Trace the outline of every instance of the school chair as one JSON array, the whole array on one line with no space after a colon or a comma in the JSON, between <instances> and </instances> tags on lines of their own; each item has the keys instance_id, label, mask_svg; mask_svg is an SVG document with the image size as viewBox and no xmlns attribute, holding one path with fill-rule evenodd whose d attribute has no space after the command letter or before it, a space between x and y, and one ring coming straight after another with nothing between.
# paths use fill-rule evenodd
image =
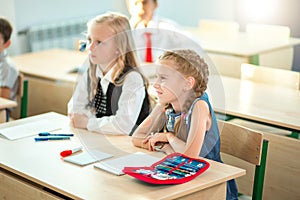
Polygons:
<instances>
[{"instance_id":1,"label":"school chair","mask_svg":"<svg viewBox=\"0 0 300 200\"><path fill-rule=\"evenodd\" d=\"M246 30L247 36L253 39L253 42L262 43L276 43L285 44L289 42L291 29L287 26L276 25L262 24L250 23L246 25ZM262 53L254 60L255 64L260 65L277 68L279 67L283 69L287 69L291 70L293 61L294 50L292 46L288 48L280 49L275 51Z\"/></svg>"},{"instance_id":2,"label":"school chair","mask_svg":"<svg viewBox=\"0 0 300 200\"><path fill-rule=\"evenodd\" d=\"M299 90L300 88L300 73L295 71L274 68L249 64L245 63L241 65L241 80L248 80L259 83L263 83L275 86L280 86L284 88L282 89L289 88ZM246 127L264 132L272 133L287 136L293 137L294 138L298 138L298 133L279 128L272 126L246 120L238 118L234 118L229 121Z\"/></svg>"},{"instance_id":3,"label":"school chair","mask_svg":"<svg viewBox=\"0 0 300 200\"><path fill-rule=\"evenodd\" d=\"M249 80L255 82L263 83L268 84L275 85L298 90L300 89L300 73L295 71L280 69L273 68L264 66L260 66L244 63L241 66L241 79L244 80Z\"/></svg>"},{"instance_id":4,"label":"school chair","mask_svg":"<svg viewBox=\"0 0 300 200\"><path fill-rule=\"evenodd\" d=\"M20 83L22 86L23 87L19 87L19 95L21 100L20 105L21 105L20 112L20 118L24 118L27 117L27 112L28 96L28 80L24 79L24 75L22 74L19 75L20 79Z\"/></svg>"},{"instance_id":5,"label":"school chair","mask_svg":"<svg viewBox=\"0 0 300 200\"><path fill-rule=\"evenodd\" d=\"M8 122L7 121L7 111L8 113L7 109L4 109L0 110L0 123Z\"/></svg>"},{"instance_id":6,"label":"school chair","mask_svg":"<svg viewBox=\"0 0 300 200\"><path fill-rule=\"evenodd\" d=\"M246 175L236 179L239 194L247 195L252 196L252 200L261 200L263 195L264 181L265 172L266 166L266 161L268 149L268 141L263 138L263 133L232 123L226 121L218 120L218 125L220 133L221 149L221 155L224 163L235 166L241 168L246 169ZM250 171L251 167L255 167L255 173L253 174L247 172Z\"/></svg>"},{"instance_id":7,"label":"school chair","mask_svg":"<svg viewBox=\"0 0 300 200\"><path fill-rule=\"evenodd\" d=\"M28 97L28 80L23 77L25 76L21 73L19 73L18 79L19 85L17 93L17 97L18 107L14 109L11 113L11 116L16 119L20 118L24 118L27 117L27 113Z\"/></svg>"}]
</instances>

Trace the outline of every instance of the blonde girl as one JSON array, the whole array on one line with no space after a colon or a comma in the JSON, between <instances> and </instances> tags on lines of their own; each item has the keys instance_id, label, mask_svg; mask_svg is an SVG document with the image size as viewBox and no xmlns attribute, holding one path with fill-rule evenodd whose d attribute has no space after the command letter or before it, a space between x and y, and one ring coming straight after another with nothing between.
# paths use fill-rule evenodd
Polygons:
<instances>
[{"instance_id":1,"label":"blonde girl","mask_svg":"<svg viewBox=\"0 0 300 200\"><path fill-rule=\"evenodd\" d=\"M162 54L159 59L159 66L157 72L157 79L154 85L159 102L148 117L144 121L136 130L133 134L132 142L136 146L154 151L154 150L166 152L168 154L174 152L179 152L192 157L205 157L216 161L221 162L220 151L220 145L219 132L215 115L206 92L208 81L208 67L204 60L194 51L186 49L180 50L168 51ZM227 199L237 199L237 188L233 180L228 184L227 193Z\"/></svg>"},{"instance_id":2,"label":"blonde girl","mask_svg":"<svg viewBox=\"0 0 300 200\"><path fill-rule=\"evenodd\" d=\"M75 128L85 128L89 130L109 134L131 134L149 113L149 103L147 91L147 81L141 74L137 68L138 64L136 59L134 42L130 30L130 26L127 17L117 13L109 12L94 18L87 23L87 44L89 64L86 72L78 83L71 99L68 104L68 113Z\"/></svg>"}]
</instances>

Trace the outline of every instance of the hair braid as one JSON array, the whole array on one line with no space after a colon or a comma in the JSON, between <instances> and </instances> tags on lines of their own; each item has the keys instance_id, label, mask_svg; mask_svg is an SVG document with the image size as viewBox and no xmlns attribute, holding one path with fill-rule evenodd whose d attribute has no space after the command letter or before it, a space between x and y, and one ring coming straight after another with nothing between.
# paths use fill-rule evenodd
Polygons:
<instances>
[{"instance_id":1,"label":"hair braid","mask_svg":"<svg viewBox=\"0 0 300 200\"><path fill-rule=\"evenodd\" d=\"M187 124L185 123L185 119L186 115L188 112L192 104L196 97L196 94L192 92L191 93L186 101L185 101L182 109L181 116L175 124L174 128L175 134L177 137L185 141L186 141L188 133L187 130Z\"/></svg>"}]
</instances>

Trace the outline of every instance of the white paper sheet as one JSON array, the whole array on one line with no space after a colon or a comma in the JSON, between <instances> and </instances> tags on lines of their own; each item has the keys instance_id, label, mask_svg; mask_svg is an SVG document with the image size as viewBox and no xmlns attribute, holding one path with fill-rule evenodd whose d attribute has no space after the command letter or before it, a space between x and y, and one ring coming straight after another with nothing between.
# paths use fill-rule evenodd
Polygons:
<instances>
[{"instance_id":1,"label":"white paper sheet","mask_svg":"<svg viewBox=\"0 0 300 200\"><path fill-rule=\"evenodd\" d=\"M61 125L56 123L49 120L39 120L39 121L27 123L6 128L0 130L0 135L1 135L10 140L14 140L18 139L35 135L38 135L38 133L43 132L48 132L62 128Z\"/></svg>"}]
</instances>

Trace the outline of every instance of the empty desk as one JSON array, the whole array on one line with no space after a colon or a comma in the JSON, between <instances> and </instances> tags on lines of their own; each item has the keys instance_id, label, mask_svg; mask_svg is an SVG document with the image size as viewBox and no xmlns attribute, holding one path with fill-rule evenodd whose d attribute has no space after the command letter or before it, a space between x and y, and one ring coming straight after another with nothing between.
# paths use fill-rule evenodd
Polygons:
<instances>
[{"instance_id":1,"label":"empty desk","mask_svg":"<svg viewBox=\"0 0 300 200\"><path fill-rule=\"evenodd\" d=\"M77 73L69 73L74 69L81 66L87 58L87 54L77 51L58 49L52 49L43 51L30 53L11 57L16 64L18 68L25 76L28 80L29 89L28 90L28 115L30 116L46 112L53 111L65 114L67 113L67 103L71 97L76 81L78 77Z\"/></svg>"},{"instance_id":2,"label":"empty desk","mask_svg":"<svg viewBox=\"0 0 300 200\"><path fill-rule=\"evenodd\" d=\"M241 64L244 63L259 64L259 55L262 55L266 53L274 52L279 50L288 49L296 45L300 45L300 38L290 38L286 41L278 40L257 40L250 35L244 32L239 32L236 34L228 35L221 32L217 33L213 33L201 31L197 28L187 28L186 30L192 33L193 37L198 41L201 46L208 54L208 55L214 63L219 71L221 75L231 76L239 79L240 75L239 69ZM278 63L278 67L282 65L281 63Z\"/></svg>"}]
</instances>

